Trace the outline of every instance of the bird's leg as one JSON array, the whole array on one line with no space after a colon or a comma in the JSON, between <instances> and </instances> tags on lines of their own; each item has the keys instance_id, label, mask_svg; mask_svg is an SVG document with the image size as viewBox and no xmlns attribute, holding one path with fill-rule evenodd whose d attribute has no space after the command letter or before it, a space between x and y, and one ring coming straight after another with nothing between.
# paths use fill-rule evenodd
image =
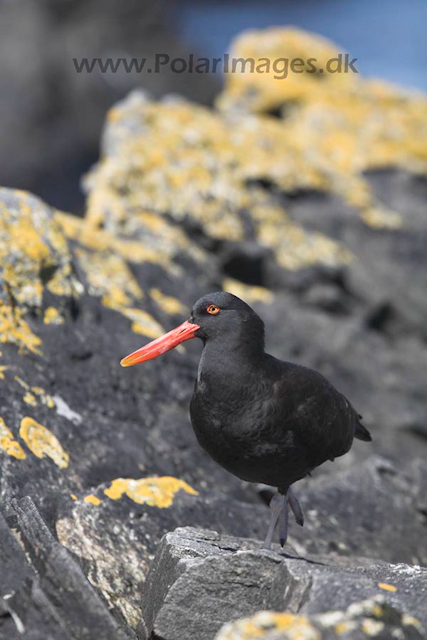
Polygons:
<instances>
[{"instance_id":1,"label":"bird's leg","mask_svg":"<svg viewBox=\"0 0 427 640\"><path fill-rule=\"evenodd\" d=\"M304 517L302 509L299 502L295 496L293 492L291 487L289 487L287 494L288 501L291 508L294 514L296 522L302 527L304 523Z\"/></svg>"},{"instance_id":2,"label":"bird's leg","mask_svg":"<svg viewBox=\"0 0 427 640\"><path fill-rule=\"evenodd\" d=\"M270 521L266 538L261 548L270 549L275 529L281 512L283 507L283 503L286 498L278 492L272 498L270 504Z\"/></svg>"},{"instance_id":3,"label":"bird's leg","mask_svg":"<svg viewBox=\"0 0 427 640\"><path fill-rule=\"evenodd\" d=\"M287 539L288 533L288 518L289 506L288 508L289 501L288 491L283 495L283 499L282 506L279 517L279 535L280 543L282 547L285 545Z\"/></svg>"},{"instance_id":4,"label":"bird's leg","mask_svg":"<svg viewBox=\"0 0 427 640\"><path fill-rule=\"evenodd\" d=\"M287 541L288 529L288 515L290 506L294 514L296 522L302 527L304 523L304 518L301 506L294 494L291 487L279 488L279 492L272 497L270 504L270 522L266 538L261 548L270 549L277 523L279 523L279 537L282 548Z\"/></svg>"}]
</instances>

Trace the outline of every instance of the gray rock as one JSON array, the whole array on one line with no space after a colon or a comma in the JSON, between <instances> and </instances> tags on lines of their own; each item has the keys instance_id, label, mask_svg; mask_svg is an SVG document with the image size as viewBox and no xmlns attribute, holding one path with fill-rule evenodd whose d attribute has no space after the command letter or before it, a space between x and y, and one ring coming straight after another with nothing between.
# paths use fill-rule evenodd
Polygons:
<instances>
[{"instance_id":1,"label":"gray rock","mask_svg":"<svg viewBox=\"0 0 427 640\"><path fill-rule=\"evenodd\" d=\"M295 485L295 492L299 497L305 513L304 529L293 525L291 532L291 540L297 547L300 553L327 553L334 551L347 556L366 556L390 562L427 565L427 540L425 534L426 521L424 499L426 486L425 463L420 459L401 469L386 459L373 456L362 463L341 474L315 477Z\"/></svg>"},{"instance_id":2,"label":"gray rock","mask_svg":"<svg viewBox=\"0 0 427 640\"><path fill-rule=\"evenodd\" d=\"M259 609L311 615L329 612L334 602L334 610L344 611L355 602L382 595L387 604L426 623L427 570L403 564L367 563L365 559L316 556L301 557L293 553L288 554L258 550L255 542L218 535L214 532L184 528L168 534L162 540L146 581L142 603L144 623L140 630L141 637L149 639L151 633L159 640L178 640L186 638L212 639L224 622L255 614Z\"/></svg>"}]
</instances>

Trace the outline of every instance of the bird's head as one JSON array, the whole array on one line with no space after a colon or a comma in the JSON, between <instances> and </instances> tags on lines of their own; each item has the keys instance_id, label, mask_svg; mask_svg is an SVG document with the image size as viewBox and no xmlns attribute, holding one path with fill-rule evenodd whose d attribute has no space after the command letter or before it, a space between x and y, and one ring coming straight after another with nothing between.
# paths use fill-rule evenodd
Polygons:
<instances>
[{"instance_id":1,"label":"bird's head","mask_svg":"<svg viewBox=\"0 0 427 640\"><path fill-rule=\"evenodd\" d=\"M213 341L222 346L243 346L254 352L263 351L264 347L264 325L262 321L249 305L234 295L224 292L217 292L201 297L193 307L189 319L176 328L139 349L122 360L121 365L125 367L134 365L155 358L172 349L184 341L197 337L205 343Z\"/></svg>"}]
</instances>

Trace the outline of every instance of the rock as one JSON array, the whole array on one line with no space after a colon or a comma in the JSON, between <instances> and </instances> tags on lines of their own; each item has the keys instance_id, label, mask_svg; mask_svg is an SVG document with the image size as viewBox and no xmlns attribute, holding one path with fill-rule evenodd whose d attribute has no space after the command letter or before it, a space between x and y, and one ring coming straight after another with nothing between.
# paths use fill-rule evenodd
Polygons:
<instances>
[{"instance_id":1,"label":"rock","mask_svg":"<svg viewBox=\"0 0 427 640\"><path fill-rule=\"evenodd\" d=\"M173 638L196 637L202 640L213 637L214 633L226 620L245 615L266 607L277 576L278 561L271 556L240 551L240 549L255 549L260 545L252 541L220 536L214 531L198 531L188 528L182 528L166 535L162 540L149 573L142 596L143 623L139 631L143 638L149 638L153 634L160 639Z\"/></svg>"},{"instance_id":2,"label":"rock","mask_svg":"<svg viewBox=\"0 0 427 640\"><path fill-rule=\"evenodd\" d=\"M286 139L288 154L292 151L293 165L289 166L285 159L273 175L269 172L262 176L264 183L280 188L285 176L293 182L282 189L288 193L300 189L329 191L339 196L352 208L358 210L364 222L374 228L398 228L403 222L401 216L378 200L365 177L365 172L384 168L397 167L423 175L426 169L425 95L407 94L383 82L361 78L358 73L338 73L328 70L326 62L342 53L334 43L297 29L280 27L257 31L253 30L241 34L232 45L231 56L238 58L252 58L256 61L303 58L307 71L310 59L316 58L316 72L289 72L285 81L275 72L273 63L261 73L251 73L249 67L241 73L227 73L225 89L217 100L217 107L225 113L270 115L277 121L277 129ZM415 147L410 144L412 135L418 138ZM379 110L384 116L380 119L376 118ZM295 174L302 169L299 180Z\"/></svg>"},{"instance_id":3,"label":"rock","mask_svg":"<svg viewBox=\"0 0 427 640\"><path fill-rule=\"evenodd\" d=\"M418 620L399 611L385 602L381 595L368 600L352 604L345 612L335 611L313 616L306 616L298 614L260 612L251 617L226 624L215 637L215 640L296 640L300 638L307 640L335 640L343 637L349 640L357 640L373 636L384 640L394 637L404 640L421 640L424 636L424 632Z\"/></svg>"},{"instance_id":4,"label":"rock","mask_svg":"<svg viewBox=\"0 0 427 640\"><path fill-rule=\"evenodd\" d=\"M136 637L124 632L111 615L107 607L87 581L81 569L66 549L59 544L50 531L31 499L27 498L12 503L14 515L10 515L6 521L0 513L0 568L2 577L1 594L3 611L0 615L0 634L6 631L10 639L24 635L32 640L59 637L69 640L98 636L106 639L123 640Z\"/></svg>"},{"instance_id":5,"label":"rock","mask_svg":"<svg viewBox=\"0 0 427 640\"><path fill-rule=\"evenodd\" d=\"M136 629L141 623L141 592L144 588L144 584L150 565L162 536L183 523L196 526L209 526L223 533L260 538L265 537L265 531L268 521L268 510L261 505L242 503L220 494L194 495L195 491L188 485L174 478L162 477L137 480L123 480L103 485L75 502L70 508L65 504L56 522L56 531L60 542L81 560L89 580L102 594L112 611L123 617L131 628Z\"/></svg>"},{"instance_id":6,"label":"rock","mask_svg":"<svg viewBox=\"0 0 427 640\"><path fill-rule=\"evenodd\" d=\"M426 518L421 496L425 495L426 480L421 459L402 469L398 469L387 460L377 457L371 457L363 463L340 474L305 481L295 487L305 514L304 529L294 526L291 530L291 541L301 554L313 553L324 554L335 551L346 556L367 556L389 562L427 565L427 543L425 535Z\"/></svg>"},{"instance_id":7,"label":"rock","mask_svg":"<svg viewBox=\"0 0 427 640\"><path fill-rule=\"evenodd\" d=\"M369 563L354 556L349 562L332 555L302 557L294 554L260 551L254 541L221 536L215 532L181 528L164 536L151 567L142 596L144 625L140 631L141 637L149 638L151 633L160 640L194 637L204 640L213 638L223 622L255 614L259 610L286 611L282 618L295 625L294 633L309 624L306 615L313 617L313 627L356 621L367 628L372 618L372 627L382 631L384 625L403 627L408 623L408 634L413 633L413 637L422 637L421 625L414 617L425 624L427 620L424 604L427 590L425 569L402 564ZM246 623L232 623L216 636L224 640L233 628L238 630ZM379 603L355 605L355 601L370 599L382 594ZM338 614L327 613L332 602ZM404 620L399 610L408 615Z\"/></svg>"},{"instance_id":8,"label":"rock","mask_svg":"<svg viewBox=\"0 0 427 640\"><path fill-rule=\"evenodd\" d=\"M269 514L264 506L239 502L218 494L195 495L192 487L172 478L142 480L124 480L102 485L74 502L65 502L57 518L56 529L60 542L82 560L91 583L99 589L113 610L117 609L135 629L140 623L140 592L150 593L151 587L144 588L144 582L159 540L163 535L181 525L208 526L221 533L260 540L265 537ZM289 544L304 555L319 555L338 554L343 557L364 557L391 562L426 565L425 512L421 497L425 492L425 478L421 459L400 474L391 463L383 459L372 457L358 469L302 483L296 490L305 512L305 526L301 528L291 521ZM154 574L162 574L163 569L156 568Z\"/></svg>"}]
</instances>

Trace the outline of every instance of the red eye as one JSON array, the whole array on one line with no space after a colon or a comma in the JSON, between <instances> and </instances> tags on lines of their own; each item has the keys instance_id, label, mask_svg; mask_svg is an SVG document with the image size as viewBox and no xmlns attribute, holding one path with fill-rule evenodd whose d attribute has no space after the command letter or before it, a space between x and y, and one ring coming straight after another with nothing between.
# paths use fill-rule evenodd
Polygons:
<instances>
[{"instance_id":1,"label":"red eye","mask_svg":"<svg viewBox=\"0 0 427 640\"><path fill-rule=\"evenodd\" d=\"M219 313L220 309L218 306L211 304L206 309L208 313L214 315Z\"/></svg>"}]
</instances>

